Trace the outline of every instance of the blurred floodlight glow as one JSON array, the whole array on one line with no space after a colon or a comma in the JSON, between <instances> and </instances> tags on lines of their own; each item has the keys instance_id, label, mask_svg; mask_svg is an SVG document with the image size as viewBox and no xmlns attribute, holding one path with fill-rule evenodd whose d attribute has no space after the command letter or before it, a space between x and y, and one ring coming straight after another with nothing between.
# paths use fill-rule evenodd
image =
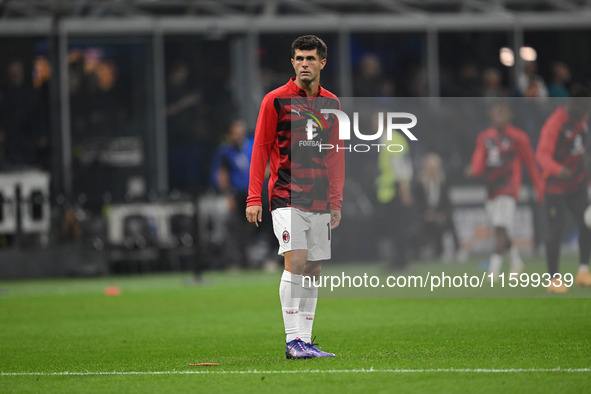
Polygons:
<instances>
[{"instance_id":1,"label":"blurred floodlight glow","mask_svg":"<svg viewBox=\"0 0 591 394\"><path fill-rule=\"evenodd\" d=\"M510 67L514 65L515 61L514 57L514 53L512 49L507 47L503 47L500 49L499 56L500 62L505 66ZM532 62L537 60L537 52L534 48L530 47L521 47L519 51L519 55L523 61Z\"/></svg>"},{"instance_id":2,"label":"blurred floodlight glow","mask_svg":"<svg viewBox=\"0 0 591 394\"><path fill-rule=\"evenodd\" d=\"M499 58L500 58L500 62L505 66L510 67L514 65L514 54L511 48L504 47L500 49Z\"/></svg>"},{"instance_id":3,"label":"blurred floodlight glow","mask_svg":"<svg viewBox=\"0 0 591 394\"><path fill-rule=\"evenodd\" d=\"M531 62L536 61L537 57L537 53L535 49L531 47L521 47L520 50L520 57L525 61Z\"/></svg>"}]
</instances>

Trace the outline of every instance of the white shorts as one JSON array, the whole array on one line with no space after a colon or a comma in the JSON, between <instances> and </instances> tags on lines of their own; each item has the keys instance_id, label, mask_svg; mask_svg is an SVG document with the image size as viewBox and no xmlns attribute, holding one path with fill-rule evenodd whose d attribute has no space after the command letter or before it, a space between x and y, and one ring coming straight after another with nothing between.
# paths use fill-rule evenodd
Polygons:
<instances>
[{"instance_id":1,"label":"white shorts","mask_svg":"<svg viewBox=\"0 0 591 394\"><path fill-rule=\"evenodd\" d=\"M286 207L288 208L277 208L272 211L273 229L279 243L279 249L278 254L283 256L285 252L293 250L308 250L307 261L314 261L329 260L331 257L331 231L330 227L331 215L328 213L319 213L303 211L296 208Z\"/></svg>"},{"instance_id":2,"label":"white shorts","mask_svg":"<svg viewBox=\"0 0 591 394\"><path fill-rule=\"evenodd\" d=\"M493 227L503 227L510 233L512 229L515 215L516 203L514 197L506 195L500 195L486 202L485 208L489 219Z\"/></svg>"}]
</instances>

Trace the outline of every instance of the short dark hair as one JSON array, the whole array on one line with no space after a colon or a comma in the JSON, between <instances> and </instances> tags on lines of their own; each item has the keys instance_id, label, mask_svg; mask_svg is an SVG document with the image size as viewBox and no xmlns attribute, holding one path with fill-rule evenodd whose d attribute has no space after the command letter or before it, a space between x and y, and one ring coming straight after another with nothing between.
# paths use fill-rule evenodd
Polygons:
<instances>
[{"instance_id":1,"label":"short dark hair","mask_svg":"<svg viewBox=\"0 0 591 394\"><path fill-rule=\"evenodd\" d=\"M327 47L323 40L318 37L314 35L305 35L297 38L293 41L292 46L292 59L295 55L295 50L312 50L316 49L318 54L321 59L325 59L327 56Z\"/></svg>"}]
</instances>

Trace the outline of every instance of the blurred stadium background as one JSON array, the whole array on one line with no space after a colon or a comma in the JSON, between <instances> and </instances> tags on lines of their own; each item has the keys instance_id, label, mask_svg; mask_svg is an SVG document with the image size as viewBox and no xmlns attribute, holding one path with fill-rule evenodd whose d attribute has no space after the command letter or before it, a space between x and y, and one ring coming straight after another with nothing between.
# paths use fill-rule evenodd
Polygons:
<instances>
[{"instance_id":1,"label":"blurred stadium background","mask_svg":"<svg viewBox=\"0 0 591 394\"><path fill-rule=\"evenodd\" d=\"M221 269L232 266L253 267L276 264L272 234L253 234L242 220L243 191L233 184L234 167L216 154L231 134L252 133L263 94L286 81L293 73L289 62L291 41L300 34L319 34L329 46L329 61L321 83L339 96L428 97L565 97L570 83L591 83L591 0L309 0L103 0L0 0L0 279L71 275L82 276L121 272ZM478 182L464 180L463 169L468 164L478 129L451 138L421 133L425 146L413 153L412 161L418 168L425 153L433 152L445 158L443 164L450 185L463 247L475 254L489 251L482 207L484 193ZM542 241L543 225L534 225L536 210L526 192L518 216L522 229L521 247L535 252ZM352 217L374 202L373 193L364 188L367 199L353 199L359 210L351 212ZM228 240L249 240L239 247L228 247ZM527 130L535 145L538 129ZM343 255L359 259L352 250Z\"/></svg>"}]
</instances>

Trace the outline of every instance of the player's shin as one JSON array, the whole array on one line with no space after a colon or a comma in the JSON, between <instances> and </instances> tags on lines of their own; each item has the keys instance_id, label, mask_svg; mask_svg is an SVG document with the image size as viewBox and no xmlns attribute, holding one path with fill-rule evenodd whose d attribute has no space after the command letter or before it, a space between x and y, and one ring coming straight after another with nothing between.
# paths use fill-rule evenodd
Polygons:
<instances>
[{"instance_id":1,"label":"player's shin","mask_svg":"<svg viewBox=\"0 0 591 394\"><path fill-rule=\"evenodd\" d=\"M591 230L584 224L579 226L579 237L578 241L579 245L579 250L580 264L575 280L576 284L582 286L591 286L591 274L589 271L589 261L591 254Z\"/></svg>"},{"instance_id":2,"label":"player's shin","mask_svg":"<svg viewBox=\"0 0 591 394\"><path fill-rule=\"evenodd\" d=\"M302 291L302 275L293 274L287 271L284 271L281 280L279 290L286 336L286 342L289 342L295 339L299 336L299 311L300 299Z\"/></svg>"},{"instance_id":3,"label":"player's shin","mask_svg":"<svg viewBox=\"0 0 591 394\"><path fill-rule=\"evenodd\" d=\"M511 268L511 272L513 273L517 273L519 274L523 272L524 268L524 263L520 255L518 248L514 245L512 245L509 251Z\"/></svg>"},{"instance_id":4,"label":"player's shin","mask_svg":"<svg viewBox=\"0 0 591 394\"><path fill-rule=\"evenodd\" d=\"M311 342L312 331L317 303L318 289L311 280L305 280L302 285L302 296L299 305L299 335L302 340L307 343Z\"/></svg>"},{"instance_id":5,"label":"player's shin","mask_svg":"<svg viewBox=\"0 0 591 394\"><path fill-rule=\"evenodd\" d=\"M488 271L490 274L499 275L499 274L501 270L503 261L503 257L501 254L493 253L490 258Z\"/></svg>"}]
</instances>

